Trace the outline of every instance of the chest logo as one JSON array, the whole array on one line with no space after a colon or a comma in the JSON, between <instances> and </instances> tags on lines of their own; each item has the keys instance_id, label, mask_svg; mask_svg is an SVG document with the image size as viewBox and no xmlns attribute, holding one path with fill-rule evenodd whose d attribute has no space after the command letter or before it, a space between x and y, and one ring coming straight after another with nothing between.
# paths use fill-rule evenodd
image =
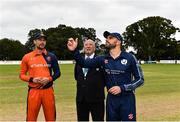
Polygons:
<instances>
[{"instance_id":1,"label":"chest logo","mask_svg":"<svg viewBox=\"0 0 180 122\"><path fill-rule=\"evenodd\" d=\"M121 62L121 64L126 65L127 63L127 59L122 59Z\"/></svg>"},{"instance_id":2,"label":"chest logo","mask_svg":"<svg viewBox=\"0 0 180 122\"><path fill-rule=\"evenodd\" d=\"M50 62L51 61L51 57L49 55L46 59L48 59L46 60Z\"/></svg>"},{"instance_id":3,"label":"chest logo","mask_svg":"<svg viewBox=\"0 0 180 122\"><path fill-rule=\"evenodd\" d=\"M107 58L106 60L105 58L104 63L107 64L108 62Z\"/></svg>"}]
</instances>

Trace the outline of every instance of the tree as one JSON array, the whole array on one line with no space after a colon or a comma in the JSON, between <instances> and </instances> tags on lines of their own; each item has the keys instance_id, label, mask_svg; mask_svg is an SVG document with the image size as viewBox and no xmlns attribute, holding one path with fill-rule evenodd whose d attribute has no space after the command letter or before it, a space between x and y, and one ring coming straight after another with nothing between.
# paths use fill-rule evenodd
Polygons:
<instances>
[{"instance_id":1,"label":"tree","mask_svg":"<svg viewBox=\"0 0 180 122\"><path fill-rule=\"evenodd\" d=\"M66 45L68 38L73 37L73 38L77 38L79 39L79 43L78 48L81 49L82 49L83 43L83 37L85 37L90 38L94 40L98 40L97 43L100 43L100 39L99 41L96 37L96 31L92 28L87 28L89 29L83 28L72 28L71 26L67 26L61 24L56 27L52 28L48 28L47 30L42 30L47 36L47 42L46 49L49 51L54 53L58 58L59 59L63 60L66 59L73 59L70 52L67 49ZM35 32L40 31L40 29L33 29L35 30L30 30L30 32L28 34L29 39L28 40L25 45L29 50L32 50L34 46L32 36Z\"/></svg>"},{"instance_id":2,"label":"tree","mask_svg":"<svg viewBox=\"0 0 180 122\"><path fill-rule=\"evenodd\" d=\"M129 45L130 46L134 47L135 50L137 50L137 56L142 59L147 60L155 59L157 60L161 58L168 51L167 48L173 44L176 44L176 39L172 36L177 32L178 28L174 27L170 20L162 17L156 16L152 17L148 17L144 19L127 26L126 30L123 34L124 36L126 49ZM170 56L174 55L174 51L173 53L170 53L169 57Z\"/></svg>"},{"instance_id":3,"label":"tree","mask_svg":"<svg viewBox=\"0 0 180 122\"><path fill-rule=\"evenodd\" d=\"M0 42L0 60L21 60L24 54L27 52L24 45L22 44L17 40L15 40L4 38L5 39L1 39Z\"/></svg>"}]
</instances>

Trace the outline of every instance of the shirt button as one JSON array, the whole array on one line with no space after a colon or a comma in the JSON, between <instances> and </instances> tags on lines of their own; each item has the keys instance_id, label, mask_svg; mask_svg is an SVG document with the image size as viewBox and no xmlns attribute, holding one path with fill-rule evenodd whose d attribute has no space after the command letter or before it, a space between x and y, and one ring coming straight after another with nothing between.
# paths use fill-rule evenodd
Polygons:
<instances>
[{"instance_id":1,"label":"shirt button","mask_svg":"<svg viewBox=\"0 0 180 122\"><path fill-rule=\"evenodd\" d=\"M87 87L84 85L82 85L82 88Z\"/></svg>"}]
</instances>

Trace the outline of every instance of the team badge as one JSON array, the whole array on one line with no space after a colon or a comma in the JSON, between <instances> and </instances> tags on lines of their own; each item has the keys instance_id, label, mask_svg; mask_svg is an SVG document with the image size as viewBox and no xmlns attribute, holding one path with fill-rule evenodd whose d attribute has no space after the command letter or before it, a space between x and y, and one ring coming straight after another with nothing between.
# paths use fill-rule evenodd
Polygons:
<instances>
[{"instance_id":1,"label":"team badge","mask_svg":"<svg viewBox=\"0 0 180 122\"><path fill-rule=\"evenodd\" d=\"M132 120L133 118L133 114L129 114L128 116L129 120Z\"/></svg>"},{"instance_id":2,"label":"team badge","mask_svg":"<svg viewBox=\"0 0 180 122\"><path fill-rule=\"evenodd\" d=\"M127 63L127 59L122 59L121 62L121 64L126 65Z\"/></svg>"},{"instance_id":3,"label":"team badge","mask_svg":"<svg viewBox=\"0 0 180 122\"><path fill-rule=\"evenodd\" d=\"M50 62L51 61L51 57L49 55L46 59L48 59L46 60Z\"/></svg>"},{"instance_id":4,"label":"team badge","mask_svg":"<svg viewBox=\"0 0 180 122\"><path fill-rule=\"evenodd\" d=\"M106 60L105 58L104 63L107 64L108 62L107 58Z\"/></svg>"}]
</instances>

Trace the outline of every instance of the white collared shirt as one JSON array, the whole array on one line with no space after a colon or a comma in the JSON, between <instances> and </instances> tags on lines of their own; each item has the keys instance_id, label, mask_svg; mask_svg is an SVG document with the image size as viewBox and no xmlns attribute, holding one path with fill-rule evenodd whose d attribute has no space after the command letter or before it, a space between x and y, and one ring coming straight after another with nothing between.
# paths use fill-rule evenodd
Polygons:
<instances>
[{"instance_id":1,"label":"white collared shirt","mask_svg":"<svg viewBox=\"0 0 180 122\"><path fill-rule=\"evenodd\" d=\"M89 56L87 56L85 53L85 60L87 57L91 58L90 59L94 58L95 53L94 53Z\"/></svg>"},{"instance_id":2,"label":"white collared shirt","mask_svg":"<svg viewBox=\"0 0 180 122\"><path fill-rule=\"evenodd\" d=\"M95 53L91 54L90 56L87 56L85 53L85 59L88 58L92 59L93 58L94 58ZM85 78L86 77L88 70L88 68L82 68Z\"/></svg>"}]
</instances>

